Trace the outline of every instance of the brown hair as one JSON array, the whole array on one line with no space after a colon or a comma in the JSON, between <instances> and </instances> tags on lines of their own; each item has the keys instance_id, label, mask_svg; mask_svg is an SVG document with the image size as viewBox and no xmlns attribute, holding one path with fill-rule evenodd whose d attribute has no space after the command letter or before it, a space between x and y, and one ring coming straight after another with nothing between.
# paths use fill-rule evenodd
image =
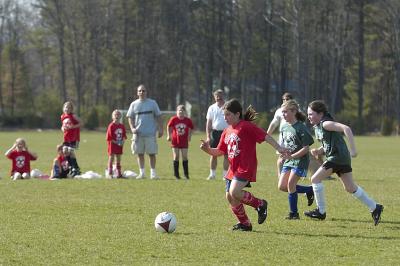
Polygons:
<instances>
[{"instance_id":1,"label":"brown hair","mask_svg":"<svg viewBox=\"0 0 400 266\"><path fill-rule=\"evenodd\" d=\"M223 109L227 110L233 113L238 113L239 111L240 115L239 118L248 121L253 121L257 119L257 117L258 113L255 110L251 105L248 106L244 115L242 113L242 106L237 99L231 99L225 103Z\"/></svg>"}]
</instances>

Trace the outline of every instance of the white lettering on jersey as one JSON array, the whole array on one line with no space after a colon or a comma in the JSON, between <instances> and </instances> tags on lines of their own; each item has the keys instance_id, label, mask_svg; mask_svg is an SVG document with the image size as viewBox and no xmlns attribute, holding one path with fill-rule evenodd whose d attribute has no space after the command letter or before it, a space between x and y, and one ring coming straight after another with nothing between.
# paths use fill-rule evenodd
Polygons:
<instances>
[{"instance_id":1,"label":"white lettering on jersey","mask_svg":"<svg viewBox=\"0 0 400 266\"><path fill-rule=\"evenodd\" d=\"M226 136L224 141L227 146L228 157L231 158L237 157L239 155L240 151L239 147L239 143L241 140L236 134L232 133L230 133L230 134Z\"/></svg>"}]
</instances>

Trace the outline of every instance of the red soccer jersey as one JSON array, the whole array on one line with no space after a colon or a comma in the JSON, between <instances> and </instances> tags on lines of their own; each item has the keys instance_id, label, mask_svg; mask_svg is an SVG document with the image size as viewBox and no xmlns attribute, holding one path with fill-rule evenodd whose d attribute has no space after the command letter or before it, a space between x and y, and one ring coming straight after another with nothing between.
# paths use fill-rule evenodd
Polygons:
<instances>
[{"instance_id":1,"label":"red soccer jersey","mask_svg":"<svg viewBox=\"0 0 400 266\"><path fill-rule=\"evenodd\" d=\"M256 143L262 143L267 135L265 131L251 122L242 120L234 126L230 126L223 131L217 148L229 156L228 158L230 165L226 178L232 180L233 176L244 179L254 183L256 180L257 165L256 148Z\"/></svg>"},{"instance_id":2,"label":"red soccer jersey","mask_svg":"<svg viewBox=\"0 0 400 266\"><path fill-rule=\"evenodd\" d=\"M14 150L9 153L7 157L12 160L12 167L11 174L12 176L15 172L24 173L30 173L31 170L30 165L30 161L32 160L36 160L37 158L35 157L30 153L26 151L20 151Z\"/></svg>"},{"instance_id":3,"label":"red soccer jersey","mask_svg":"<svg viewBox=\"0 0 400 266\"><path fill-rule=\"evenodd\" d=\"M65 172L69 170L69 163L67 159L67 158L62 155L59 155L57 158L58 161L61 167L61 171Z\"/></svg>"},{"instance_id":4,"label":"red soccer jersey","mask_svg":"<svg viewBox=\"0 0 400 266\"><path fill-rule=\"evenodd\" d=\"M64 133L64 142L73 142L80 141L80 129L79 127L77 128L65 129L63 133ZM67 114L63 113L61 116L61 122L63 126L70 127L70 126L79 124L79 122L73 114Z\"/></svg>"},{"instance_id":5,"label":"red soccer jersey","mask_svg":"<svg viewBox=\"0 0 400 266\"><path fill-rule=\"evenodd\" d=\"M168 128L172 126L172 133L171 146L175 148L188 148L188 144L189 130L193 130L194 127L191 119L187 117L185 117L181 119L177 116L173 116L169 121L167 125Z\"/></svg>"},{"instance_id":6,"label":"red soccer jersey","mask_svg":"<svg viewBox=\"0 0 400 266\"><path fill-rule=\"evenodd\" d=\"M118 123L111 122L108 127L106 135L106 139L108 144L108 153L109 155L114 154L122 154L123 152L123 145L122 147L123 140L127 139L126 133L126 129L124 125L120 123L116 124ZM118 143L112 143L113 140Z\"/></svg>"}]
</instances>

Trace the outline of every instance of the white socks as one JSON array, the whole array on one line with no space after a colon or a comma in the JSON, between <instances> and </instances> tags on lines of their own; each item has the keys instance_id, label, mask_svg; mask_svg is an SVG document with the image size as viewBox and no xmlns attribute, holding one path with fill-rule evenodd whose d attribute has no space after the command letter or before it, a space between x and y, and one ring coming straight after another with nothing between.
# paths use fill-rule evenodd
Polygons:
<instances>
[{"instance_id":1,"label":"white socks","mask_svg":"<svg viewBox=\"0 0 400 266\"><path fill-rule=\"evenodd\" d=\"M156 170L152 168L150 170L150 176L152 177L156 177Z\"/></svg>"},{"instance_id":2,"label":"white socks","mask_svg":"<svg viewBox=\"0 0 400 266\"><path fill-rule=\"evenodd\" d=\"M144 175L145 173L145 169L144 168L140 168L139 170L141 175Z\"/></svg>"},{"instance_id":3,"label":"white socks","mask_svg":"<svg viewBox=\"0 0 400 266\"><path fill-rule=\"evenodd\" d=\"M313 184L315 183L312 184L315 200L320 213L323 214L326 212L326 205L324 191L324 187L322 183Z\"/></svg>"},{"instance_id":4,"label":"white socks","mask_svg":"<svg viewBox=\"0 0 400 266\"><path fill-rule=\"evenodd\" d=\"M215 178L216 170L212 169L211 169L210 170L210 176L214 176Z\"/></svg>"},{"instance_id":5,"label":"white socks","mask_svg":"<svg viewBox=\"0 0 400 266\"><path fill-rule=\"evenodd\" d=\"M376 206L376 202L368 196L366 192L360 187L358 185L357 189L352 195L363 203L369 208L370 212L372 212L375 210Z\"/></svg>"}]
</instances>

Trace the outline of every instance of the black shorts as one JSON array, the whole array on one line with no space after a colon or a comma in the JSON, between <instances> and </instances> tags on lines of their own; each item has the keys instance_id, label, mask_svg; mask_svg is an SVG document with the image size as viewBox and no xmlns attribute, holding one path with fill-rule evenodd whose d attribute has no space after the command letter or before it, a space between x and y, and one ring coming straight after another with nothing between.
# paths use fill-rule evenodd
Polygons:
<instances>
[{"instance_id":1,"label":"black shorts","mask_svg":"<svg viewBox=\"0 0 400 266\"><path fill-rule=\"evenodd\" d=\"M216 130L212 130L211 132L210 141L210 147L212 148L216 148L218 146L220 139L221 136L223 131Z\"/></svg>"},{"instance_id":2,"label":"black shorts","mask_svg":"<svg viewBox=\"0 0 400 266\"><path fill-rule=\"evenodd\" d=\"M322 166L325 170L333 169L332 170L332 172L337 174L339 177L343 174L347 173L352 172L352 167L349 165L341 165L333 163L334 162L325 161Z\"/></svg>"}]
</instances>

